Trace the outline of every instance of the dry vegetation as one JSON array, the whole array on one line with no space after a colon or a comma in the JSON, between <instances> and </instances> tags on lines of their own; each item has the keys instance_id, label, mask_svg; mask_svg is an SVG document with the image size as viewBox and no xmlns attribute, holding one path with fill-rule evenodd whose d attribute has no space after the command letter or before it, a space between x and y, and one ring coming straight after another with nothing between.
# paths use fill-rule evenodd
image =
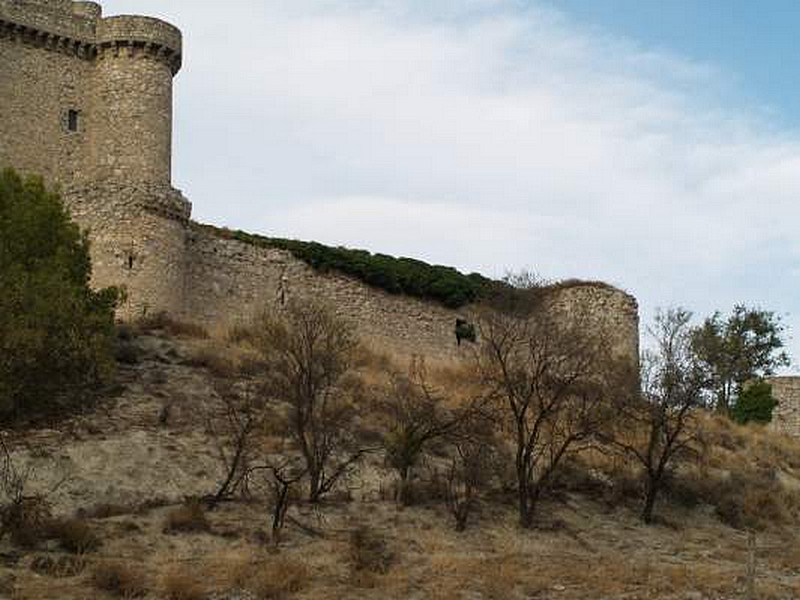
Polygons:
<instances>
[{"instance_id":1,"label":"dry vegetation","mask_svg":"<svg viewBox=\"0 0 800 600\"><path fill-rule=\"evenodd\" d=\"M62 423L59 428L4 432L17 471L27 473L20 505L3 515L4 536L0 542L0 597L30 599L137 598L191 600L374 598L496 599L555 598L746 598L749 560L748 529L756 530L755 598L779 600L800 597L800 441L776 435L759 426L740 426L718 416L698 412L688 424L698 437L696 456L680 458L670 473L652 525L641 523L642 473L636 462L600 443L565 457L537 502L530 530L519 526L513 457L495 443L453 425L453 419L479 395L482 388L457 365L419 364L358 349L350 364L360 378L342 383L355 413L347 413L348 445L333 466L359 448L381 444L388 426L412 438L408 415L429 425L419 453L402 476L382 451L363 454L316 502L309 502L308 478L292 479L306 468L295 437L287 428L290 404L271 404L246 437L246 451L224 496L211 501L228 474L236 439L224 390L237 399L236 410L250 410L249 397L263 363L247 330L214 334L162 319L123 334L120 391L94 412ZM405 404L392 414L379 410L393 385L402 389ZM469 515L460 531L454 505L464 500L466 481L471 484ZM275 506L284 491L285 499L277 531ZM474 449L484 442L492 448L491 458Z\"/></svg>"}]
</instances>

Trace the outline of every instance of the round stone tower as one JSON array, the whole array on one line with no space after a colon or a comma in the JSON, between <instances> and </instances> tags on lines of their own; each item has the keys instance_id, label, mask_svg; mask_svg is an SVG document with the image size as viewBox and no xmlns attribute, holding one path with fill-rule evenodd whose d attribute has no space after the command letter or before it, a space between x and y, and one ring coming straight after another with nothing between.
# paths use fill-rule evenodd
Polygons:
<instances>
[{"instance_id":1,"label":"round stone tower","mask_svg":"<svg viewBox=\"0 0 800 600\"><path fill-rule=\"evenodd\" d=\"M87 165L68 192L68 200L74 216L90 230L93 260L93 284L99 287L114 285L125 288L125 301L117 314L123 318L134 318L164 310L179 316L184 307L186 224L190 215L190 204L171 185L172 108L172 79L181 67L181 33L176 27L157 19L139 16L120 16L100 18L100 6L90 1L72 4L72 13L96 19L95 45L96 49L90 99L85 116L89 150Z\"/></svg>"},{"instance_id":2,"label":"round stone tower","mask_svg":"<svg viewBox=\"0 0 800 600\"><path fill-rule=\"evenodd\" d=\"M172 79L181 66L181 34L175 27L154 18L134 16L119 16L99 20L97 30L97 58L94 80L94 124L91 144L95 179L111 179L133 183L169 185L171 169L172 103Z\"/></svg>"}]
</instances>

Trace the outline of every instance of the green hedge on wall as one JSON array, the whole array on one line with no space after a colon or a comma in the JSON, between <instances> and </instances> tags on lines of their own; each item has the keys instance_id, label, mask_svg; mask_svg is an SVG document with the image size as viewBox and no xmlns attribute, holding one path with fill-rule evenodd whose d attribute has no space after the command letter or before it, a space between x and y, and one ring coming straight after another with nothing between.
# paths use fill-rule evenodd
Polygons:
<instances>
[{"instance_id":1,"label":"green hedge on wall","mask_svg":"<svg viewBox=\"0 0 800 600\"><path fill-rule=\"evenodd\" d=\"M238 240L249 244L286 250L315 269L322 272L338 271L393 294L401 294L438 301L450 308L457 308L478 300L496 282L476 273L466 275L451 267L430 264L412 258L398 258L383 254L374 254L364 250L328 246L319 243L268 237L209 226L202 226L220 237Z\"/></svg>"}]
</instances>

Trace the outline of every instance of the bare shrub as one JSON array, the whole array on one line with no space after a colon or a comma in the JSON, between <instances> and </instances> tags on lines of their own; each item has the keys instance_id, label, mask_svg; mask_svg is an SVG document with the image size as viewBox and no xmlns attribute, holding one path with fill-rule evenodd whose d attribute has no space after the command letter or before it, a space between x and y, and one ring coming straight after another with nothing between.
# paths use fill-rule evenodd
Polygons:
<instances>
[{"instance_id":1,"label":"bare shrub","mask_svg":"<svg viewBox=\"0 0 800 600\"><path fill-rule=\"evenodd\" d=\"M261 431L266 416L265 403L261 386L252 381L238 382L223 379L214 386L223 404L223 408L220 414L210 415L207 419L207 428L214 438L217 445L218 456L224 470L224 475L215 492L207 501L212 508L222 501L232 496L245 486L252 471L251 466L254 436Z\"/></svg>"},{"instance_id":2,"label":"bare shrub","mask_svg":"<svg viewBox=\"0 0 800 600\"><path fill-rule=\"evenodd\" d=\"M0 523L3 535L9 534L12 545L27 548L33 548L43 539L47 537L51 514L50 503L40 496L18 498L0 508Z\"/></svg>"},{"instance_id":3,"label":"bare shrub","mask_svg":"<svg viewBox=\"0 0 800 600\"><path fill-rule=\"evenodd\" d=\"M35 557L31 562L30 569L34 572L52 577L72 577L81 573L84 569L86 565L85 558L78 556L61 556L56 558L46 555L41 555Z\"/></svg>"},{"instance_id":4,"label":"bare shrub","mask_svg":"<svg viewBox=\"0 0 800 600\"><path fill-rule=\"evenodd\" d=\"M162 573L160 579L160 586L162 597L166 600L205 600L208 593L208 589L201 579L200 574L194 569L177 564L168 565Z\"/></svg>"},{"instance_id":5,"label":"bare shrub","mask_svg":"<svg viewBox=\"0 0 800 600\"><path fill-rule=\"evenodd\" d=\"M481 417L476 411L470 416L463 419L456 430L450 436L451 454L450 463L446 473L446 498L448 507L455 520L456 531L464 531L470 516L476 507L481 489L485 487L497 462L497 443L494 437L491 423Z\"/></svg>"},{"instance_id":6,"label":"bare shrub","mask_svg":"<svg viewBox=\"0 0 800 600\"><path fill-rule=\"evenodd\" d=\"M444 408L441 394L429 385L424 360L419 357L413 357L407 375L394 374L385 398L379 402L379 408L385 419L387 431L383 441L387 464L398 473L399 481L397 500L404 505L411 504L411 496L409 486L413 470L420 462L429 444L435 440L443 437L457 425L458 418Z\"/></svg>"},{"instance_id":7,"label":"bare shrub","mask_svg":"<svg viewBox=\"0 0 800 600\"><path fill-rule=\"evenodd\" d=\"M51 515L51 507L45 495L36 493L30 494L26 490L32 472L30 468L23 470L18 469L13 460L4 440L0 436L0 496L0 538L9 534L12 543L17 546L28 548L36 546L40 540L47 536Z\"/></svg>"},{"instance_id":8,"label":"bare shrub","mask_svg":"<svg viewBox=\"0 0 800 600\"><path fill-rule=\"evenodd\" d=\"M163 528L164 533L209 532L211 527L206 515L203 506L200 501L193 499L187 501L183 505L168 512L165 517Z\"/></svg>"},{"instance_id":9,"label":"bare shrub","mask_svg":"<svg viewBox=\"0 0 800 600\"><path fill-rule=\"evenodd\" d=\"M607 404L608 385L607 374L615 371L604 359L609 354L604 341L577 317L569 321L530 307L523 293L519 300L515 293L510 297L506 311L483 310L479 320L482 345L476 355L476 370L484 386L489 406L494 406L495 419L504 427L513 448L520 524L527 528L532 526L535 507L543 492L548 489L562 459L591 446L609 415Z\"/></svg>"},{"instance_id":10,"label":"bare shrub","mask_svg":"<svg viewBox=\"0 0 800 600\"><path fill-rule=\"evenodd\" d=\"M357 572L363 571L374 574L384 574L388 572L394 559L393 553L389 549L385 537L378 532L366 526L359 526L350 532L349 541L349 557L352 569Z\"/></svg>"},{"instance_id":11,"label":"bare shrub","mask_svg":"<svg viewBox=\"0 0 800 600\"><path fill-rule=\"evenodd\" d=\"M92 572L92 582L95 588L122 598L138 598L146 596L148 592L147 577L143 571L122 561L103 561L96 564Z\"/></svg>"},{"instance_id":12,"label":"bare shrub","mask_svg":"<svg viewBox=\"0 0 800 600\"><path fill-rule=\"evenodd\" d=\"M293 497L293 488L305 475L306 471L290 459L284 459L280 462L264 467L269 473L272 492L272 542L276 547L280 542L280 536L284 526L285 516Z\"/></svg>"},{"instance_id":13,"label":"bare shrub","mask_svg":"<svg viewBox=\"0 0 800 600\"><path fill-rule=\"evenodd\" d=\"M641 517L646 524L652 521L655 502L667 479L676 459L695 454L698 438L699 422L693 422L695 410L703 405L704 377L691 346L692 332L689 327L690 313L682 309L672 309L657 315L654 325L649 331L656 344L656 348L643 354L641 372L642 394L628 397L618 396L614 433L609 437L609 441L632 457L641 465L644 475L644 499Z\"/></svg>"},{"instance_id":14,"label":"bare shrub","mask_svg":"<svg viewBox=\"0 0 800 600\"><path fill-rule=\"evenodd\" d=\"M136 323L136 327L139 331L146 332L162 331L172 336L204 339L209 337L208 331L202 326L198 324L179 320L165 312L160 312L140 318Z\"/></svg>"},{"instance_id":15,"label":"bare shrub","mask_svg":"<svg viewBox=\"0 0 800 600\"><path fill-rule=\"evenodd\" d=\"M308 499L316 503L355 468L363 455L375 449L363 447L355 434L357 412L352 400L360 389L360 382L352 373L358 345L352 326L335 316L330 308L317 302L290 302L287 307L284 319L265 313L256 327L254 345L266 362L263 378L266 389L272 397L286 402L289 406L287 428L304 459L309 481Z\"/></svg>"},{"instance_id":16,"label":"bare shrub","mask_svg":"<svg viewBox=\"0 0 800 600\"><path fill-rule=\"evenodd\" d=\"M253 594L259 600L282 600L298 592L302 589L309 577L309 570L304 564L284 558L279 558L259 565L250 575L244 587Z\"/></svg>"},{"instance_id":17,"label":"bare shrub","mask_svg":"<svg viewBox=\"0 0 800 600\"><path fill-rule=\"evenodd\" d=\"M79 518L70 518L68 519L55 519L50 522L49 527L50 536L58 541L61 547L66 550L75 554L82 554L96 550L101 545L101 541L87 521Z\"/></svg>"}]
</instances>

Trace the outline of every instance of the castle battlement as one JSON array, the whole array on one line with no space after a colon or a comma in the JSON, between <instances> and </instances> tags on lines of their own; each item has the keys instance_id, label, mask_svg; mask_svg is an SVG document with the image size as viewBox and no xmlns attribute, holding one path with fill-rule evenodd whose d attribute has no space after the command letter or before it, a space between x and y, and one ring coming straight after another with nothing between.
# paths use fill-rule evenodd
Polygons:
<instances>
[{"instance_id":1,"label":"castle battlement","mask_svg":"<svg viewBox=\"0 0 800 600\"><path fill-rule=\"evenodd\" d=\"M182 57L182 37L178 28L158 19L139 16L118 16L103 19L98 22L96 38L97 48L100 58L110 57L118 57L121 52L133 57L147 55L168 65L174 75L180 70Z\"/></svg>"},{"instance_id":2,"label":"castle battlement","mask_svg":"<svg viewBox=\"0 0 800 600\"><path fill-rule=\"evenodd\" d=\"M91 62L97 57L119 57L120 51L134 57L145 54L168 65L174 75L180 70L182 56L182 38L180 30L170 24L155 18L131 15L102 18L101 6L93 2L39 2L31 0L0 0L0 35L37 47L72 55Z\"/></svg>"}]
</instances>

